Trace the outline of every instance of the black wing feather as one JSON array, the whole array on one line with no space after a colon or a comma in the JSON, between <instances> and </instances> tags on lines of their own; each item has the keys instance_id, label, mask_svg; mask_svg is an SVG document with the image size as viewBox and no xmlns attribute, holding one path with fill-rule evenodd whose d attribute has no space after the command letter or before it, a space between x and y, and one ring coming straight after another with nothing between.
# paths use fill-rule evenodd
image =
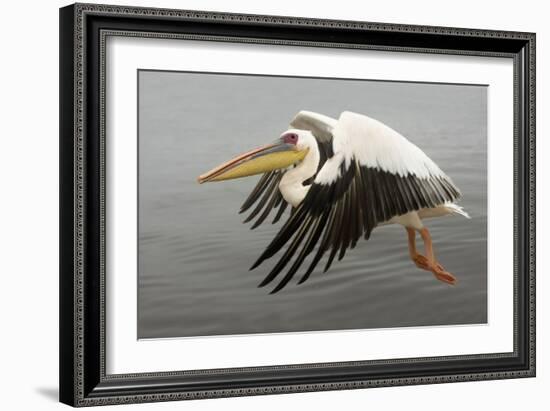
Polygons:
<instances>
[{"instance_id":1,"label":"black wing feather","mask_svg":"<svg viewBox=\"0 0 550 411\"><path fill-rule=\"evenodd\" d=\"M251 229L254 229L260 225L268 216L272 210L272 209L276 208L278 203L279 203L282 198L282 196L279 190L277 189L276 189L272 191L271 198L269 202L264 209L263 213L260 216L251 227Z\"/></svg>"},{"instance_id":2,"label":"black wing feather","mask_svg":"<svg viewBox=\"0 0 550 411\"><path fill-rule=\"evenodd\" d=\"M336 203L336 212L334 225L331 229L331 238L330 236L331 250L328 259L322 272L326 272L330 267L337 252L341 232L340 228L341 226L343 215L343 207L341 202Z\"/></svg>"},{"instance_id":3,"label":"black wing feather","mask_svg":"<svg viewBox=\"0 0 550 411\"><path fill-rule=\"evenodd\" d=\"M323 237L319 246L317 252L312 260L308 269L299 282L299 284L307 280L326 251L329 244L332 229L335 227L334 218L336 211L333 207L327 212L328 218L326 227L324 227Z\"/></svg>"},{"instance_id":4,"label":"black wing feather","mask_svg":"<svg viewBox=\"0 0 550 411\"><path fill-rule=\"evenodd\" d=\"M239 213L243 213L248 210L256 203L258 204L243 222L247 223L252 220L263 210L259 217L251 227L251 229L255 229L268 217L272 210L278 207L285 202L285 207L280 207L273 223L277 222L281 217L286 207L286 203L281 194L278 187L285 170L276 170L270 172L264 173L248 197L242 205Z\"/></svg>"},{"instance_id":5,"label":"black wing feather","mask_svg":"<svg viewBox=\"0 0 550 411\"><path fill-rule=\"evenodd\" d=\"M248 197L244 202L241 207L239 213L242 213L249 209L257 200L265 190L267 187L271 178L276 174L276 171L270 171L272 172L264 173Z\"/></svg>"},{"instance_id":6,"label":"black wing feather","mask_svg":"<svg viewBox=\"0 0 550 411\"><path fill-rule=\"evenodd\" d=\"M286 208L287 208L288 204L283 198L280 204L279 209L272 223L273 224L277 223L280 219ZM282 199L282 194L281 197Z\"/></svg>"},{"instance_id":7,"label":"black wing feather","mask_svg":"<svg viewBox=\"0 0 550 411\"><path fill-rule=\"evenodd\" d=\"M270 197L272 197L275 192L278 191L277 186L277 181L278 183L276 176L270 180L270 182L268 186L265 190L260 200L254 209L250 214L244 221L246 223L250 221L255 218L265 205ZM269 210L272 208L272 204L271 207L267 209Z\"/></svg>"},{"instance_id":8,"label":"black wing feather","mask_svg":"<svg viewBox=\"0 0 550 411\"><path fill-rule=\"evenodd\" d=\"M457 200L461 196L457 187L445 176L432 176L428 178L419 178L412 174L401 176L377 168L362 166L354 160L347 163L343 159L340 165L340 175L334 182L327 184L313 182L304 201L298 206L256 262L251 269L255 268L267 259L273 256L289 242L291 243L283 255L259 286L263 286L272 282L285 268L295 255L297 256L289 269L271 293L278 292L291 281L305 260L313 251L318 242L318 248L308 268L297 283L301 284L308 279L325 253L330 251L324 270L328 270L336 257L343 258L347 250L354 247L361 235L368 239L372 230L379 224L399 215Z\"/></svg>"}]
</instances>

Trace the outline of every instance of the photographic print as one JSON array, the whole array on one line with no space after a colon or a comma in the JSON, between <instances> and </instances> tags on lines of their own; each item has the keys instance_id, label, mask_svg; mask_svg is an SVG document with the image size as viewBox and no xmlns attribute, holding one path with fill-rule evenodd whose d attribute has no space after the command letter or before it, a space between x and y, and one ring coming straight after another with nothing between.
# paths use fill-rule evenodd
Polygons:
<instances>
[{"instance_id":1,"label":"photographic print","mask_svg":"<svg viewBox=\"0 0 550 411\"><path fill-rule=\"evenodd\" d=\"M217 73L138 70L138 339L431 326L450 326L487 323L487 85L432 83Z\"/></svg>"},{"instance_id":2,"label":"photographic print","mask_svg":"<svg viewBox=\"0 0 550 411\"><path fill-rule=\"evenodd\" d=\"M60 401L73 406L86 406L535 377L535 33L277 16L87 4L75 4L60 8L60 236L59 353Z\"/></svg>"}]
</instances>

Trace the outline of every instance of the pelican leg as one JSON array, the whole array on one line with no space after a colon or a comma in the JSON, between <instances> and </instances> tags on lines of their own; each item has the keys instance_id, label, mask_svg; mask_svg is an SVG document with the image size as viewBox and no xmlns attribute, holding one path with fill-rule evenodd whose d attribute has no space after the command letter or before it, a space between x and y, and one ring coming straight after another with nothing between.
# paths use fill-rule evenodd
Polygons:
<instances>
[{"instance_id":1,"label":"pelican leg","mask_svg":"<svg viewBox=\"0 0 550 411\"><path fill-rule=\"evenodd\" d=\"M425 249L426 257L429 266L428 270L432 272L437 279L446 283L453 285L457 282L456 278L450 273L446 271L442 265L437 262L435 258L431 236L427 228L423 227L420 231L420 234L423 240ZM409 236L410 239L410 233Z\"/></svg>"},{"instance_id":2,"label":"pelican leg","mask_svg":"<svg viewBox=\"0 0 550 411\"><path fill-rule=\"evenodd\" d=\"M431 272L431 266L427 258L423 255L418 253L416 247L416 231L412 228L406 227L407 232L408 236L408 242L409 254L411 259L418 268L426 270Z\"/></svg>"},{"instance_id":3,"label":"pelican leg","mask_svg":"<svg viewBox=\"0 0 550 411\"><path fill-rule=\"evenodd\" d=\"M451 273L447 272L441 264L436 261L432 241L431 236L427 228L419 230L421 236L423 240L426 255L419 254L416 248L416 230L412 228L407 227L409 255L414 264L419 268L433 273L435 277L441 281L454 285L456 282L456 278Z\"/></svg>"}]
</instances>

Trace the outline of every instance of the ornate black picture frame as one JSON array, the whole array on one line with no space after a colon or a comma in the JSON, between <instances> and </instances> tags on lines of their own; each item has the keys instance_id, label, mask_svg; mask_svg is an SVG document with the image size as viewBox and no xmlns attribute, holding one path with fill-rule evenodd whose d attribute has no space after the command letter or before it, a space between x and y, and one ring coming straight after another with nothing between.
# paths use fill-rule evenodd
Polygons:
<instances>
[{"instance_id":1,"label":"ornate black picture frame","mask_svg":"<svg viewBox=\"0 0 550 411\"><path fill-rule=\"evenodd\" d=\"M535 34L531 33L327 20L84 4L76 4L60 9L60 276L60 400L68 405L81 406L297 392L527 377L535 377ZM109 375L105 370L105 229L105 96L105 39L109 36L131 36L161 38L187 38L219 41L308 46L512 58L514 62L514 220L509 222L514 228L514 352L444 357L357 361L350 362L200 370L176 370L169 372Z\"/></svg>"}]
</instances>

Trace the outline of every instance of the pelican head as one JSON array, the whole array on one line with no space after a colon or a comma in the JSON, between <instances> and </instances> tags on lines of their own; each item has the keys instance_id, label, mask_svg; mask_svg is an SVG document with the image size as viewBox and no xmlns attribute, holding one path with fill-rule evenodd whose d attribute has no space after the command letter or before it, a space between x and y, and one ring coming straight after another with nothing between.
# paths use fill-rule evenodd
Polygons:
<instances>
[{"instance_id":1,"label":"pelican head","mask_svg":"<svg viewBox=\"0 0 550 411\"><path fill-rule=\"evenodd\" d=\"M226 180L250 176L279 169L283 169L296 164L302 161L316 142L314 137L310 131L294 129L289 129L273 142L263 146L246 152L222 164L199 176L197 180L201 183Z\"/></svg>"}]
</instances>

